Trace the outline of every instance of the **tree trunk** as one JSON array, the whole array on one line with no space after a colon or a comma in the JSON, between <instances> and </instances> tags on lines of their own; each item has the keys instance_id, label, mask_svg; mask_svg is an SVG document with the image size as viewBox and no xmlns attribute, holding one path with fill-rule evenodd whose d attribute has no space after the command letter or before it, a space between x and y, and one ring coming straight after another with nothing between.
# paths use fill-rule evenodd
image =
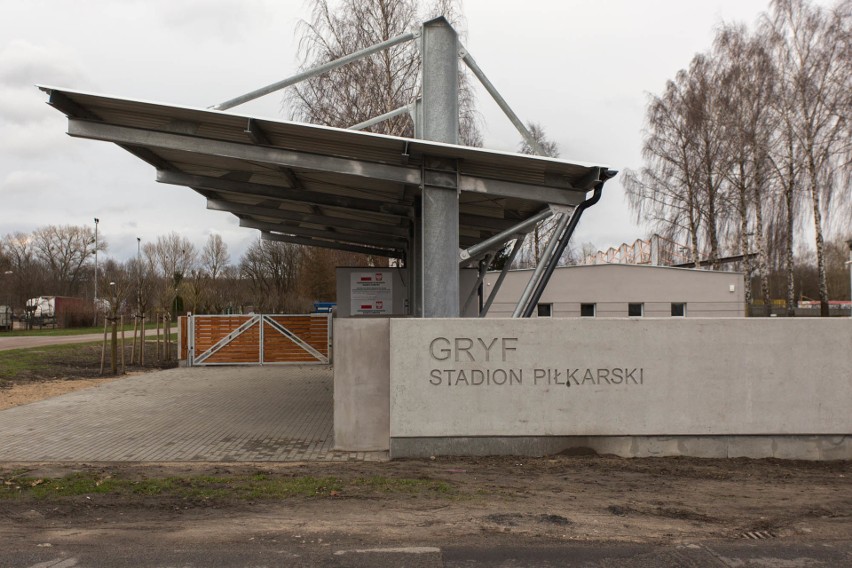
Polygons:
<instances>
[{"instance_id":1,"label":"tree trunk","mask_svg":"<svg viewBox=\"0 0 852 568\"><path fill-rule=\"evenodd\" d=\"M785 261L787 276L786 311L786 315L791 317L795 315L795 288L793 258L794 221L793 198L793 192L794 190L792 172L788 185L785 189L785 201L787 217L786 222L786 238ZM792 164L790 168L792 171Z\"/></svg>"},{"instance_id":2,"label":"tree trunk","mask_svg":"<svg viewBox=\"0 0 852 568\"><path fill-rule=\"evenodd\" d=\"M714 186L712 170L709 158L706 158L707 164L707 176L708 214L707 223L710 248L710 259L712 263L712 268L715 272L721 270L718 233L717 227L718 223L716 204L716 188Z\"/></svg>"},{"instance_id":3,"label":"tree trunk","mask_svg":"<svg viewBox=\"0 0 852 568\"><path fill-rule=\"evenodd\" d=\"M811 163L811 176L810 191L813 207L814 223L816 247L818 274L820 307L820 313L821 317L829 317L829 297L827 283L824 250L824 241L821 223L820 198L818 187L815 177L815 169Z\"/></svg>"},{"instance_id":4,"label":"tree trunk","mask_svg":"<svg viewBox=\"0 0 852 568\"><path fill-rule=\"evenodd\" d=\"M118 341L117 332L118 318L114 309L113 308L111 320L111 371L112 375L117 375L118 371L117 359L118 355ZM113 306L118 301L113 296Z\"/></svg>"},{"instance_id":5,"label":"tree trunk","mask_svg":"<svg viewBox=\"0 0 852 568\"><path fill-rule=\"evenodd\" d=\"M689 217L689 225L690 233L691 253L693 260L695 269L700 269L700 261L698 239L698 222L693 208L690 208Z\"/></svg>"},{"instance_id":6,"label":"tree trunk","mask_svg":"<svg viewBox=\"0 0 852 568\"><path fill-rule=\"evenodd\" d=\"M739 199L740 219L740 247L743 258L744 282L745 316L751 316L752 295L751 274L751 264L748 247L748 210L747 189L745 181L745 174L743 164L741 161L739 165L740 175Z\"/></svg>"},{"instance_id":7,"label":"tree trunk","mask_svg":"<svg viewBox=\"0 0 852 568\"><path fill-rule=\"evenodd\" d=\"M758 254L758 268L760 275L761 293L764 304L768 310L771 305L771 296L768 277L769 273L768 253L763 232L762 209L763 205L761 199L760 191L756 185L755 192L755 244Z\"/></svg>"},{"instance_id":8,"label":"tree trunk","mask_svg":"<svg viewBox=\"0 0 852 568\"><path fill-rule=\"evenodd\" d=\"M541 229L540 224L536 224L534 231L534 266L538 266L540 259L540 241L541 237L540 233Z\"/></svg>"}]
</instances>

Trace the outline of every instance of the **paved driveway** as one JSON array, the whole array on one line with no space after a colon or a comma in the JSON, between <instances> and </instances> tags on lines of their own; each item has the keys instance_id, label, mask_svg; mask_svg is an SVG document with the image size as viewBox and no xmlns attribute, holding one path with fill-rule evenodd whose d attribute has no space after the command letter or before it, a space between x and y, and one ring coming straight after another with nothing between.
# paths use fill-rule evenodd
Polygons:
<instances>
[{"instance_id":1,"label":"paved driveway","mask_svg":"<svg viewBox=\"0 0 852 568\"><path fill-rule=\"evenodd\" d=\"M131 377L35 403L0 411L0 462L45 461L236 461L371 460L386 458L384 454L333 452L333 422L332 371L329 366L294 366L180 368Z\"/></svg>"}]
</instances>

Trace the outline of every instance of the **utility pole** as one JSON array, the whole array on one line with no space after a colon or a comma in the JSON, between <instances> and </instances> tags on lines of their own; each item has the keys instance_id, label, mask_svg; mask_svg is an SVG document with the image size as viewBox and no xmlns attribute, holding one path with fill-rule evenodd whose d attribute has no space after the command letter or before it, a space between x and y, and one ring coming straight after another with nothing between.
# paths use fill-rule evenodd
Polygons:
<instances>
[{"instance_id":1,"label":"utility pole","mask_svg":"<svg viewBox=\"0 0 852 568\"><path fill-rule=\"evenodd\" d=\"M111 327L111 371L113 375L117 375L117 360L118 354L117 343L118 306L118 302L116 286L116 282L109 282L111 297L110 301Z\"/></svg>"},{"instance_id":2,"label":"utility pole","mask_svg":"<svg viewBox=\"0 0 852 568\"><path fill-rule=\"evenodd\" d=\"M145 318L142 309L142 292L141 288L142 282L141 240L141 237L137 237L137 317L139 318L141 331L140 344L140 366L144 366L145 332Z\"/></svg>"},{"instance_id":3,"label":"utility pole","mask_svg":"<svg viewBox=\"0 0 852 568\"><path fill-rule=\"evenodd\" d=\"M137 236L137 313L141 313L141 283L142 279L141 274L142 274L141 255L141 238Z\"/></svg>"}]
</instances>

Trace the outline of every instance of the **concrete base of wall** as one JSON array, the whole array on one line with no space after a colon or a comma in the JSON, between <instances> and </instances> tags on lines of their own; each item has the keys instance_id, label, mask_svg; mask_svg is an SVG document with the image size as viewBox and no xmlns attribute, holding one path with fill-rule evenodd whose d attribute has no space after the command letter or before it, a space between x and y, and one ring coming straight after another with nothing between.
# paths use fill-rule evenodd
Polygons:
<instances>
[{"instance_id":1,"label":"concrete base of wall","mask_svg":"<svg viewBox=\"0 0 852 568\"><path fill-rule=\"evenodd\" d=\"M704 458L774 458L819 461L852 459L852 436L645 436L555 437L465 437L443 438L390 438L390 458L420 458L434 456L476 456L499 455L538 456L566 453L587 453L610 454L622 457L653 457L686 456Z\"/></svg>"}]
</instances>

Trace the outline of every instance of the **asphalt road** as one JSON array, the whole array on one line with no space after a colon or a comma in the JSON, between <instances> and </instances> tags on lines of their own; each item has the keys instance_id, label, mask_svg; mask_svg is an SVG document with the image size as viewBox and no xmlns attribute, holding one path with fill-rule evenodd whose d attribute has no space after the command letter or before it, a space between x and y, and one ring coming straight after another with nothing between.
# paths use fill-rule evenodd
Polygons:
<instances>
[{"instance_id":1,"label":"asphalt road","mask_svg":"<svg viewBox=\"0 0 852 568\"><path fill-rule=\"evenodd\" d=\"M5 350L31 348L52 345L87 343L102 341L104 333L76 335L54 336L5 336L0 331L0 351ZM148 329L145 336L151 336L156 335L156 329ZM132 332L125 332L125 341L132 339Z\"/></svg>"},{"instance_id":2,"label":"asphalt road","mask_svg":"<svg viewBox=\"0 0 852 568\"><path fill-rule=\"evenodd\" d=\"M257 567L264 566L373 568L404 566L414 568L543 567L637 568L683 567L698 568L739 567L835 567L852 566L852 547L851 543L822 542L796 543L772 541L752 542L720 542L671 546L616 543L517 544L503 545L486 540L470 544L456 543L438 547L421 545L399 546L343 545L324 541L301 542L292 535L281 535L238 542L197 542L165 545L155 537L144 543L106 530L95 541L70 545L6 541L0 551L0 565L11 568L146 567Z\"/></svg>"}]
</instances>

